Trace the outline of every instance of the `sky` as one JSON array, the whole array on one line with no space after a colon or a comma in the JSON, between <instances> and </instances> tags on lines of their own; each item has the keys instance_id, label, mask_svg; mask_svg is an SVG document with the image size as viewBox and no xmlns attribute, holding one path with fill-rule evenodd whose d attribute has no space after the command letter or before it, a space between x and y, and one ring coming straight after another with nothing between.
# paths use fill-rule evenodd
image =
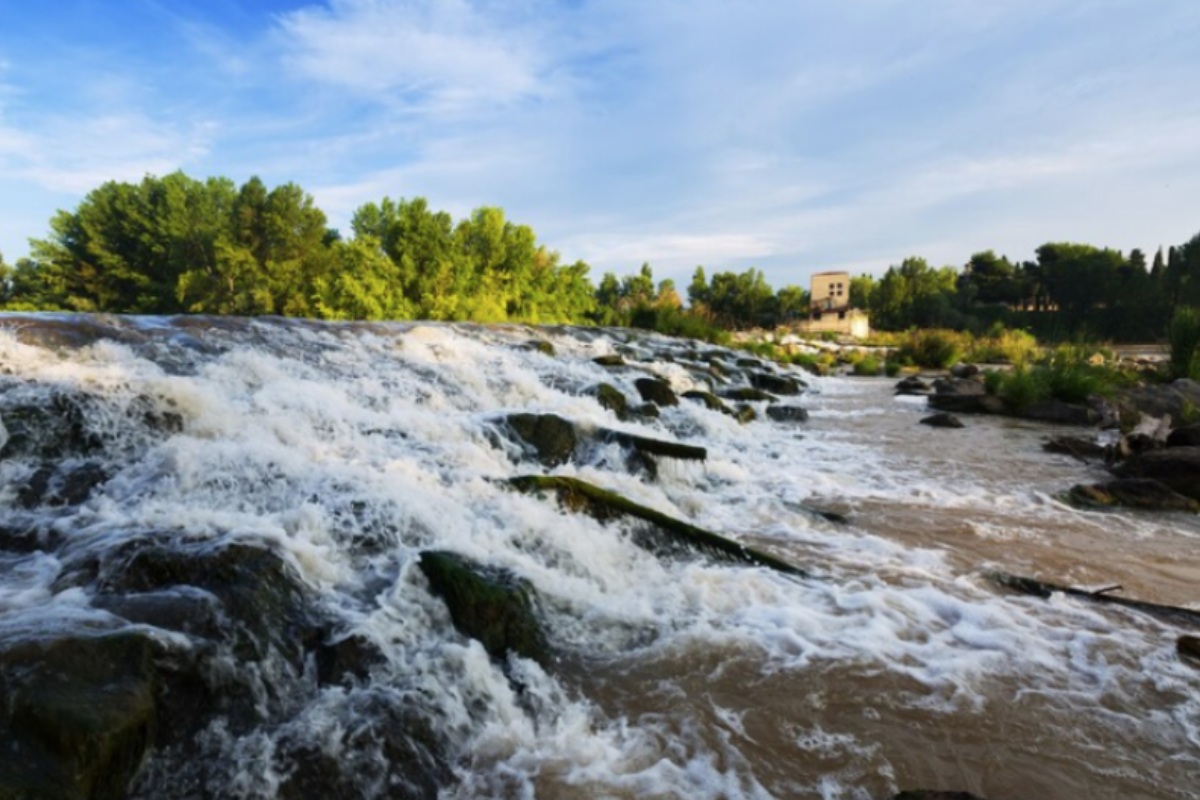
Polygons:
<instances>
[{"instance_id":1,"label":"sky","mask_svg":"<svg viewBox=\"0 0 1200 800\"><path fill-rule=\"evenodd\" d=\"M98 184L172 173L300 184L344 233L355 207L386 197L422 198L460 218L479 206L499 206L568 262L583 259L594 273L630 274L649 261L656 276L685 284L698 264L713 271L760 268L772 285L807 285L811 272L833 270L879 274L910 255L957 267L985 248L1022 260L1047 241L1075 241L1127 250L1182 244L1200 231L1200 6L1193 0L466 0L53 0L44 3L0 2L0 251L10 263L28 252L27 238L44 236L57 209L71 210Z\"/></svg>"}]
</instances>

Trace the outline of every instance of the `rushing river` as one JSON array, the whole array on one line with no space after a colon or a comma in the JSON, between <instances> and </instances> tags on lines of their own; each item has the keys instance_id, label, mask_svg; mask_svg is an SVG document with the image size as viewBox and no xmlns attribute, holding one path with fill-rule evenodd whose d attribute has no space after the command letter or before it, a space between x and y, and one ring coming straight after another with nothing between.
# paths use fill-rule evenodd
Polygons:
<instances>
[{"instance_id":1,"label":"rushing river","mask_svg":"<svg viewBox=\"0 0 1200 800\"><path fill-rule=\"evenodd\" d=\"M362 686L311 691L293 704L287 723L233 734L215 724L193 750L211 797L271 797L285 767L276 758L279 735L329 743L357 725L355 693L401 693L421 698L430 723L453 741L454 778L446 798L808 798L880 800L911 787L969 791L991 800L1200 799L1200 673L1174 654L1179 628L1139 614L1056 596L1048 601L1006 593L984 577L996 569L1083 587L1120 583L1128 596L1200 609L1200 524L1190 515L1081 512L1059 503L1057 492L1101 478L1098 468L1040 450L1044 438L1067 430L1007 419L971 417L962 431L921 427L924 401L892 396L892 380L805 376L810 390L786 401L810 410L807 423L740 422L687 401L644 423L620 422L587 391L607 381L635 400L634 380L651 370L680 390L709 387L697 367L709 346L625 331L418 324L321 324L265 320L66 318L16 315L0 318L0 380L7 397L65 387L104 397L113 413L88 419L121 445L105 450L111 478L81 505L22 510L16 489L35 466L19 458L0 461L0 519L37 519L65 539L74 556L125 546L148 531L174 530L215 541L264 541L284 550L340 627L382 645L388 658ZM453 629L413 563L428 548L456 551L530 580L557 659L547 669L517 658L505 668ZM500 479L535 472L578 477L788 560L811 573L807 579L698 557L663 559L640 548L616 525L565 512L548 500L507 491ZM706 447L705 463L662 462L656 479L627 471L615 445L592 447L572 462L546 470L497 433L500 416L516 411L552 412L586 427L614 428ZM0 643L108 613L93 606L87 585L57 590L64 554L0 552ZM193 797L171 782L178 765L151 756L139 779L138 797ZM178 429L150 436L121 411L145 396L182 418ZM620 350L633 366L608 370L591 359ZM846 514L843 525L813 513L814 507ZM554 356L527 346L534 339L552 344Z\"/></svg>"}]
</instances>

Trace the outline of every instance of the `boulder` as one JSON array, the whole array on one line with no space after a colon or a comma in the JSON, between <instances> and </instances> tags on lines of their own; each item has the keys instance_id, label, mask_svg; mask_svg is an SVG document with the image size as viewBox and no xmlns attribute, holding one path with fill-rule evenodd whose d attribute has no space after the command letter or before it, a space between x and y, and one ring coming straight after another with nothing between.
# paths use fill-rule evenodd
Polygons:
<instances>
[{"instance_id":1,"label":"boulder","mask_svg":"<svg viewBox=\"0 0 1200 800\"><path fill-rule=\"evenodd\" d=\"M934 381L933 388L936 395L968 396L981 395L987 393L983 381L972 378L941 377Z\"/></svg>"},{"instance_id":2,"label":"boulder","mask_svg":"<svg viewBox=\"0 0 1200 800\"><path fill-rule=\"evenodd\" d=\"M911 375L904 378L895 385L895 394L900 395L927 395L933 391L932 386L922 378L916 375Z\"/></svg>"},{"instance_id":3,"label":"boulder","mask_svg":"<svg viewBox=\"0 0 1200 800\"><path fill-rule=\"evenodd\" d=\"M624 394L610 384L606 383L600 383L589 392L596 397L598 403L604 408L614 413L620 418L626 414L628 406L627 399Z\"/></svg>"},{"instance_id":4,"label":"boulder","mask_svg":"<svg viewBox=\"0 0 1200 800\"><path fill-rule=\"evenodd\" d=\"M777 395L798 395L805 386L801 380L792 377L777 375L762 371L753 371L746 374L752 387L759 390Z\"/></svg>"},{"instance_id":5,"label":"boulder","mask_svg":"<svg viewBox=\"0 0 1200 800\"><path fill-rule=\"evenodd\" d=\"M18 490L17 504L23 508L30 509L40 506L70 506L79 505L87 501L95 489L110 479L107 470L97 462L90 461L81 463L71 461L58 464L47 463L38 468L24 485Z\"/></svg>"},{"instance_id":6,"label":"boulder","mask_svg":"<svg viewBox=\"0 0 1200 800\"><path fill-rule=\"evenodd\" d=\"M609 354L594 358L593 362L601 366L610 368L621 367L626 365L624 358L618 354Z\"/></svg>"},{"instance_id":7,"label":"boulder","mask_svg":"<svg viewBox=\"0 0 1200 800\"><path fill-rule=\"evenodd\" d=\"M977 376L980 372L979 367L973 364L959 362L950 367L950 373L954 378L967 379Z\"/></svg>"},{"instance_id":8,"label":"boulder","mask_svg":"<svg viewBox=\"0 0 1200 800\"><path fill-rule=\"evenodd\" d=\"M709 392L697 390L688 390L681 395L686 399L699 401L709 410L716 411L722 413L732 415L733 411L717 396Z\"/></svg>"},{"instance_id":9,"label":"boulder","mask_svg":"<svg viewBox=\"0 0 1200 800\"><path fill-rule=\"evenodd\" d=\"M1165 443L1167 447L1200 447L1200 424L1193 424L1172 430L1168 436Z\"/></svg>"},{"instance_id":10,"label":"boulder","mask_svg":"<svg viewBox=\"0 0 1200 800\"><path fill-rule=\"evenodd\" d=\"M1068 494L1068 500L1074 505L1085 507L1105 507L1120 506L1146 510L1200 512L1200 502L1180 494L1158 480L1133 478L1126 478L1088 486L1076 484Z\"/></svg>"},{"instance_id":11,"label":"boulder","mask_svg":"<svg viewBox=\"0 0 1200 800\"><path fill-rule=\"evenodd\" d=\"M0 798L57 798L85 800L121 800L127 796L127 786L141 766L151 746L156 725L156 681L153 661L154 644L144 635L120 632L84 631L47 639L26 640L0 652L0 737L5 753L0 759Z\"/></svg>"},{"instance_id":12,"label":"boulder","mask_svg":"<svg viewBox=\"0 0 1200 800\"><path fill-rule=\"evenodd\" d=\"M635 386L642 400L660 406L677 406L679 401L675 393L667 382L656 378L643 377L635 380Z\"/></svg>"},{"instance_id":13,"label":"boulder","mask_svg":"<svg viewBox=\"0 0 1200 800\"><path fill-rule=\"evenodd\" d=\"M507 425L516 436L530 448L541 463L549 467L558 466L570 460L578 443L578 436L574 424L560 416L549 414L517 413L506 417Z\"/></svg>"},{"instance_id":14,"label":"boulder","mask_svg":"<svg viewBox=\"0 0 1200 800\"><path fill-rule=\"evenodd\" d=\"M1090 461L1094 460L1105 461L1109 458L1111 450L1109 446L1099 444L1095 439L1075 436L1060 436L1045 441L1042 446L1045 452L1072 456L1082 461Z\"/></svg>"},{"instance_id":15,"label":"boulder","mask_svg":"<svg viewBox=\"0 0 1200 800\"><path fill-rule=\"evenodd\" d=\"M535 613L531 586L528 582L513 575L510 571L482 565L460 554L442 551L426 551L421 554L419 566L429 583L432 592L443 600L457 629L466 636L478 640L493 659L503 660L509 652L545 665L549 663L549 654L545 638Z\"/></svg>"},{"instance_id":16,"label":"boulder","mask_svg":"<svg viewBox=\"0 0 1200 800\"><path fill-rule=\"evenodd\" d=\"M1179 379L1169 384L1148 383L1140 386L1120 391L1113 399L1113 404L1117 407L1122 421L1129 425L1136 424L1142 414L1157 418L1168 416L1176 420L1187 419L1189 413L1200 407L1200 382L1187 379Z\"/></svg>"},{"instance_id":17,"label":"boulder","mask_svg":"<svg viewBox=\"0 0 1200 800\"><path fill-rule=\"evenodd\" d=\"M942 412L924 418L920 420L920 424L941 428L965 428L964 424L958 417L946 412Z\"/></svg>"},{"instance_id":18,"label":"boulder","mask_svg":"<svg viewBox=\"0 0 1200 800\"><path fill-rule=\"evenodd\" d=\"M1200 447L1173 447L1148 452L1136 455L1119 464L1114 471L1120 478L1145 478L1159 480L1175 491L1196 500L1200 500Z\"/></svg>"},{"instance_id":19,"label":"boulder","mask_svg":"<svg viewBox=\"0 0 1200 800\"><path fill-rule=\"evenodd\" d=\"M765 411L767 417L774 421L782 423L799 423L808 421L809 417L809 412L805 409L797 406L779 405L769 405Z\"/></svg>"},{"instance_id":20,"label":"boulder","mask_svg":"<svg viewBox=\"0 0 1200 800\"><path fill-rule=\"evenodd\" d=\"M1007 414L1007 408L999 396L981 394L932 394L927 397L927 402L930 407L939 411L960 414Z\"/></svg>"}]
</instances>

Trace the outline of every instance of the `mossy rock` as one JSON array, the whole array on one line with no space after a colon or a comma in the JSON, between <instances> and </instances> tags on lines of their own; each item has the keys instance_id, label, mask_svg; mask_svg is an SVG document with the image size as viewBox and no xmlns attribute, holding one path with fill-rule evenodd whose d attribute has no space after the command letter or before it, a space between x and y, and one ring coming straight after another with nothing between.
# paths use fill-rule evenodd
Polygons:
<instances>
[{"instance_id":1,"label":"mossy rock","mask_svg":"<svg viewBox=\"0 0 1200 800\"><path fill-rule=\"evenodd\" d=\"M679 405L678 397L667 382L656 378L643 377L635 380L635 386L643 401L666 407Z\"/></svg>"},{"instance_id":2,"label":"mossy rock","mask_svg":"<svg viewBox=\"0 0 1200 800\"><path fill-rule=\"evenodd\" d=\"M545 465L551 467L565 463L571 459L578 443L578 436L574 424L563 418L553 414L518 413L509 415L506 419L509 428L534 451L538 460Z\"/></svg>"},{"instance_id":3,"label":"mossy rock","mask_svg":"<svg viewBox=\"0 0 1200 800\"><path fill-rule=\"evenodd\" d=\"M629 420L653 420L661 418L661 412L658 406L652 403L647 403L629 408L626 413L624 419Z\"/></svg>"},{"instance_id":4,"label":"mossy rock","mask_svg":"<svg viewBox=\"0 0 1200 800\"><path fill-rule=\"evenodd\" d=\"M544 665L550 661L545 637L535 614L531 584L508 571L482 565L460 554L443 551L426 551L421 554L419 565L433 592L445 602L455 626L464 635L479 641L492 658L502 661L509 651Z\"/></svg>"},{"instance_id":5,"label":"mossy rock","mask_svg":"<svg viewBox=\"0 0 1200 800\"><path fill-rule=\"evenodd\" d=\"M605 429L600 429L597 433L599 440L607 442L614 442L624 447L632 449L644 455L671 458L681 460L704 461L708 457L706 448L674 442L660 440L620 431Z\"/></svg>"},{"instance_id":6,"label":"mossy rock","mask_svg":"<svg viewBox=\"0 0 1200 800\"><path fill-rule=\"evenodd\" d=\"M775 403L779 401L778 397L768 392L761 389L750 387L740 387L721 391L718 395L725 399L740 402L762 402Z\"/></svg>"},{"instance_id":7,"label":"mossy rock","mask_svg":"<svg viewBox=\"0 0 1200 800\"><path fill-rule=\"evenodd\" d=\"M593 362L601 366L609 368L613 368L626 366L626 361L620 354L609 354L593 358Z\"/></svg>"},{"instance_id":8,"label":"mossy rock","mask_svg":"<svg viewBox=\"0 0 1200 800\"><path fill-rule=\"evenodd\" d=\"M695 400L699 401L709 410L731 415L733 415L732 411L719 397L709 392L698 390L689 390L681 395L686 399Z\"/></svg>"},{"instance_id":9,"label":"mossy rock","mask_svg":"<svg viewBox=\"0 0 1200 800\"><path fill-rule=\"evenodd\" d=\"M748 378L751 386L757 389L777 395L798 395L806 385L798 379L786 376L780 376L765 372L757 371L748 373Z\"/></svg>"},{"instance_id":10,"label":"mossy rock","mask_svg":"<svg viewBox=\"0 0 1200 800\"><path fill-rule=\"evenodd\" d=\"M748 404L742 403L737 406L734 415L738 422L742 424L747 424L756 420L758 416L754 408Z\"/></svg>"},{"instance_id":11,"label":"mossy rock","mask_svg":"<svg viewBox=\"0 0 1200 800\"><path fill-rule=\"evenodd\" d=\"M534 340L527 343L527 348L533 351L549 356L555 356L556 352L555 348L550 342L543 340Z\"/></svg>"},{"instance_id":12,"label":"mossy rock","mask_svg":"<svg viewBox=\"0 0 1200 800\"><path fill-rule=\"evenodd\" d=\"M79 798L83 800L122 800L128 784L139 769L150 748L156 725L156 681L153 663L153 642L138 633L99 633L26 641L0 653L0 734L6 756L0 759L0 798Z\"/></svg>"},{"instance_id":13,"label":"mossy rock","mask_svg":"<svg viewBox=\"0 0 1200 800\"><path fill-rule=\"evenodd\" d=\"M574 478L539 476L520 476L508 482L521 492L544 494L553 493L567 510L587 514L602 522L624 518L640 521L645 526L635 533L635 542L658 553L699 552L723 561L766 567L791 575L805 577L804 571L776 557L631 501L620 495Z\"/></svg>"},{"instance_id":14,"label":"mossy rock","mask_svg":"<svg viewBox=\"0 0 1200 800\"><path fill-rule=\"evenodd\" d=\"M607 383L600 383L589 392L594 395L601 406L621 417L626 414L628 407L627 397L619 390Z\"/></svg>"}]
</instances>

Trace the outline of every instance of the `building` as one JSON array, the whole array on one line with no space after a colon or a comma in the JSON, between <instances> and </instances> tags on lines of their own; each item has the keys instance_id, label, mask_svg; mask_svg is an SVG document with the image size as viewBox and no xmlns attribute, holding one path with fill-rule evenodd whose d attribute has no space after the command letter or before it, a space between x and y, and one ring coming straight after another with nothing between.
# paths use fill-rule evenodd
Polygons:
<instances>
[{"instance_id":1,"label":"building","mask_svg":"<svg viewBox=\"0 0 1200 800\"><path fill-rule=\"evenodd\" d=\"M870 333L868 313L850 306L850 275L846 272L821 272L813 275L811 281L811 302L809 318L798 325L800 331L818 333L829 332L865 339Z\"/></svg>"}]
</instances>

